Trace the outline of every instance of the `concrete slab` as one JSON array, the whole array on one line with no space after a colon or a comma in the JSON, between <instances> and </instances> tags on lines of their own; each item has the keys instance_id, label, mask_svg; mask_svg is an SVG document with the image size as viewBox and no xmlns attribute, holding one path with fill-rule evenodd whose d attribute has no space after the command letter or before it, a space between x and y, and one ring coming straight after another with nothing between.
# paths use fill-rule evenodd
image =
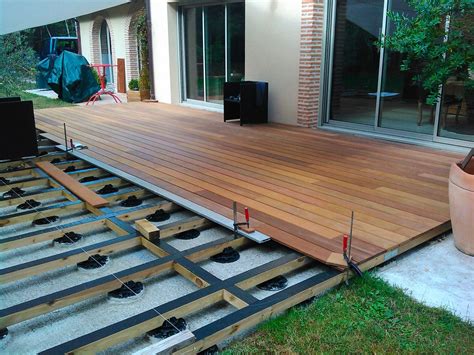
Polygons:
<instances>
[{"instance_id":1,"label":"concrete slab","mask_svg":"<svg viewBox=\"0 0 474 355\"><path fill-rule=\"evenodd\" d=\"M48 89L33 89L29 90L25 90L25 92L45 97L51 99L58 99L58 97L57 93L52 90Z\"/></svg>"},{"instance_id":2,"label":"concrete slab","mask_svg":"<svg viewBox=\"0 0 474 355\"><path fill-rule=\"evenodd\" d=\"M58 95L52 90L44 89L33 89L31 90L25 90L25 93L26 92L40 96L46 97L50 99L58 99ZM102 95L100 100L97 100L93 105L115 104L114 100L111 96L107 95ZM126 103L127 101L127 95L122 93L114 93L121 99L122 103ZM86 101L82 103L78 103L77 105L86 105Z\"/></svg>"},{"instance_id":3,"label":"concrete slab","mask_svg":"<svg viewBox=\"0 0 474 355\"><path fill-rule=\"evenodd\" d=\"M462 253L455 247L452 234L445 237L435 240L424 246L415 249L401 256L392 262L384 266L377 271L378 275L391 284L406 290L406 293L424 304L435 307L444 307L461 318L474 322L474 294L473 290L474 274L474 257Z\"/></svg>"}]
</instances>

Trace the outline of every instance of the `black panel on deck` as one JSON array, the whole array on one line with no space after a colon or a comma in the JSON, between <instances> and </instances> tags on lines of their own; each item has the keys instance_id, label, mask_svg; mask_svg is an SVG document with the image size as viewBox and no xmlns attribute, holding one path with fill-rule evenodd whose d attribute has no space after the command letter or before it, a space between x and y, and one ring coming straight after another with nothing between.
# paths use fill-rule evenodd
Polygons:
<instances>
[{"instance_id":1,"label":"black panel on deck","mask_svg":"<svg viewBox=\"0 0 474 355\"><path fill-rule=\"evenodd\" d=\"M13 159L17 159L28 156L38 155L38 149L35 124L32 101L11 101L17 98L3 98L0 102L0 160Z\"/></svg>"}]
</instances>

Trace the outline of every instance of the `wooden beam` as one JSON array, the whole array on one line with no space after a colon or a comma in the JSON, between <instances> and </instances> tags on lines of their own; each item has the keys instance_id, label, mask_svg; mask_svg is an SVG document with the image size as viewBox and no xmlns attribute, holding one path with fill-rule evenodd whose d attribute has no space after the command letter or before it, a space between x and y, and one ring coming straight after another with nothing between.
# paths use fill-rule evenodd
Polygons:
<instances>
[{"instance_id":1,"label":"wooden beam","mask_svg":"<svg viewBox=\"0 0 474 355\"><path fill-rule=\"evenodd\" d=\"M187 231L193 229L204 229L209 227L213 225L213 223L207 219L199 216L194 216L184 220L180 220L160 226L160 238L163 239L170 237L179 233Z\"/></svg>"},{"instance_id":2,"label":"wooden beam","mask_svg":"<svg viewBox=\"0 0 474 355\"><path fill-rule=\"evenodd\" d=\"M43 314L69 305L99 294L108 292L120 286L120 282L114 276L110 275L91 281L29 301L10 307L7 309L0 310L0 328L32 318L37 315ZM115 276L124 282L131 280L136 281L140 281L172 269L176 258L182 258L179 260L185 260L183 256L199 253L200 256L205 256L199 252L211 247L214 248L219 245L223 248L228 245L227 241L216 241L201 245L177 254L173 255L164 256L159 259L124 270L115 273ZM146 242L151 243L142 237L142 242Z\"/></svg>"},{"instance_id":3,"label":"wooden beam","mask_svg":"<svg viewBox=\"0 0 474 355\"><path fill-rule=\"evenodd\" d=\"M223 299L227 302L233 306L238 309L240 309L244 308L248 306L248 304L225 289L223 291Z\"/></svg>"},{"instance_id":4,"label":"wooden beam","mask_svg":"<svg viewBox=\"0 0 474 355\"><path fill-rule=\"evenodd\" d=\"M120 188L125 186L130 185L130 183L120 178L114 177L106 177L97 181L93 181L88 183L83 183L89 188L95 190L97 190L108 184L110 184L114 186L115 187Z\"/></svg>"},{"instance_id":5,"label":"wooden beam","mask_svg":"<svg viewBox=\"0 0 474 355\"><path fill-rule=\"evenodd\" d=\"M198 287L201 288L208 287L210 284L202 278L198 276L187 268L185 268L182 264L175 262L174 261L173 266L174 270L187 279L192 282Z\"/></svg>"},{"instance_id":6,"label":"wooden beam","mask_svg":"<svg viewBox=\"0 0 474 355\"><path fill-rule=\"evenodd\" d=\"M240 248L253 244L253 242L248 239L244 237L239 237L239 238L231 240L227 242L217 244L209 248L204 249L193 253L185 257L189 260L195 262L201 261L223 251L223 249L227 247Z\"/></svg>"},{"instance_id":7,"label":"wooden beam","mask_svg":"<svg viewBox=\"0 0 474 355\"><path fill-rule=\"evenodd\" d=\"M121 191L107 195L106 194L104 198L111 203L113 203L127 199L130 196L135 196L141 199L152 196L151 195L148 191L147 191L143 189L139 189L135 187L131 187L127 189L123 189L126 191Z\"/></svg>"},{"instance_id":8,"label":"wooden beam","mask_svg":"<svg viewBox=\"0 0 474 355\"><path fill-rule=\"evenodd\" d=\"M0 177L9 178L14 177L33 176L34 176L34 168L25 168L25 169L7 172L0 172Z\"/></svg>"},{"instance_id":9,"label":"wooden beam","mask_svg":"<svg viewBox=\"0 0 474 355\"><path fill-rule=\"evenodd\" d=\"M120 237L112 240L94 244L84 247L48 257L2 269L0 271L0 283L6 283L42 273L47 271L74 264L87 260L90 255L98 254L105 255L110 255L120 251L132 248L141 245L141 240L137 237L132 236L130 237Z\"/></svg>"},{"instance_id":10,"label":"wooden beam","mask_svg":"<svg viewBox=\"0 0 474 355\"><path fill-rule=\"evenodd\" d=\"M19 236L15 236L3 239L0 239L0 251L3 251L18 248L52 240L61 237L66 233L73 232L80 233L84 231L100 227L106 225L106 220L102 219L84 223L77 222L61 227L61 231L55 228L49 231L42 231L39 233L28 233L24 235Z\"/></svg>"},{"instance_id":11,"label":"wooden beam","mask_svg":"<svg viewBox=\"0 0 474 355\"><path fill-rule=\"evenodd\" d=\"M63 190L61 189L52 189L45 192L40 192L28 195L28 196L7 199L5 200L0 200L0 208L1 208L9 206L15 206L21 204L25 202L25 200L33 199L39 201L52 198L64 196L63 194Z\"/></svg>"},{"instance_id":12,"label":"wooden beam","mask_svg":"<svg viewBox=\"0 0 474 355\"><path fill-rule=\"evenodd\" d=\"M149 251L159 257L164 257L168 255L169 255L166 251L154 244L147 239L142 237L140 237L141 243L143 247L144 247Z\"/></svg>"},{"instance_id":13,"label":"wooden beam","mask_svg":"<svg viewBox=\"0 0 474 355\"><path fill-rule=\"evenodd\" d=\"M151 241L160 239L160 229L156 226L147 220L145 219L141 219L136 221L135 222L135 226L138 231L147 239Z\"/></svg>"},{"instance_id":14,"label":"wooden beam","mask_svg":"<svg viewBox=\"0 0 474 355\"><path fill-rule=\"evenodd\" d=\"M135 221L135 225L138 231L145 237L151 241L168 238L179 233L187 231L193 229L203 229L209 227L213 225L213 223L205 218L198 216L194 216L189 218L166 224L161 225L159 228L157 226L145 219Z\"/></svg>"},{"instance_id":15,"label":"wooden beam","mask_svg":"<svg viewBox=\"0 0 474 355\"><path fill-rule=\"evenodd\" d=\"M172 258L164 258L143 264L115 273L115 276L109 275L75 286L16 305L0 310L0 327L3 328L35 317L39 315L51 312L86 299L106 293L122 286L122 284L117 278L124 282L131 281L140 281L145 279L172 269Z\"/></svg>"},{"instance_id":16,"label":"wooden beam","mask_svg":"<svg viewBox=\"0 0 474 355\"><path fill-rule=\"evenodd\" d=\"M24 169L32 167L31 164L30 165L28 161L11 161L7 162L4 162L0 163L0 171L14 168L19 169Z\"/></svg>"},{"instance_id":17,"label":"wooden beam","mask_svg":"<svg viewBox=\"0 0 474 355\"><path fill-rule=\"evenodd\" d=\"M65 173L49 162L37 162L36 165L38 167L54 179L63 185L67 189L73 193L77 196L82 200L88 203L94 207L102 207L108 205L109 202L102 197L98 195L93 191L89 189L70 176Z\"/></svg>"},{"instance_id":18,"label":"wooden beam","mask_svg":"<svg viewBox=\"0 0 474 355\"><path fill-rule=\"evenodd\" d=\"M133 355L153 355L151 354L167 355L172 354L189 345L195 341L194 333L186 329L178 333L162 340L160 342L150 345L145 348L140 350L133 353Z\"/></svg>"},{"instance_id":19,"label":"wooden beam","mask_svg":"<svg viewBox=\"0 0 474 355\"><path fill-rule=\"evenodd\" d=\"M24 181L19 181L19 182L6 185L0 185L0 193L2 193L8 191L13 188L22 188L20 189L27 188L45 186L50 186L49 179L47 178L35 178Z\"/></svg>"},{"instance_id":20,"label":"wooden beam","mask_svg":"<svg viewBox=\"0 0 474 355\"><path fill-rule=\"evenodd\" d=\"M0 220L0 226L4 226L11 225L28 222L33 222L34 220L51 216L62 216L66 215L82 210L87 211L86 207L84 203L79 201L71 201L69 202L62 202L51 206L45 207L40 207L33 211L28 211L17 213L11 215L3 216Z\"/></svg>"},{"instance_id":21,"label":"wooden beam","mask_svg":"<svg viewBox=\"0 0 474 355\"><path fill-rule=\"evenodd\" d=\"M206 294L206 289L202 289L191 294L157 307L147 312L151 316L148 320L130 327L127 326L128 319L117 323L69 342L62 344L39 353L39 354L70 353L97 353L113 345L135 337L139 337L148 331L161 326L164 322L164 319L168 319L172 317L183 317L219 302L222 301L222 290L217 290L210 294ZM79 344L83 342L87 340L87 344L75 348L73 344ZM111 334L104 337L102 335L103 329L106 329L106 334ZM162 316L157 316L157 312ZM175 307L178 303L180 306Z\"/></svg>"},{"instance_id":22,"label":"wooden beam","mask_svg":"<svg viewBox=\"0 0 474 355\"><path fill-rule=\"evenodd\" d=\"M302 256L298 254L293 254L293 258L289 258L288 262L282 265L278 265L278 267L272 268L265 272L259 274L253 277L246 279L243 281L236 284L236 286L245 290L249 289L259 284L269 280L277 276L291 272L303 267L313 262L313 260L306 256Z\"/></svg>"},{"instance_id":23,"label":"wooden beam","mask_svg":"<svg viewBox=\"0 0 474 355\"><path fill-rule=\"evenodd\" d=\"M92 176L97 178L100 179L110 176L111 175L107 172L101 169L97 168L90 168L86 169L73 172L67 174L77 180L81 180L80 179L88 176Z\"/></svg>"},{"instance_id":24,"label":"wooden beam","mask_svg":"<svg viewBox=\"0 0 474 355\"><path fill-rule=\"evenodd\" d=\"M125 222L129 222L135 220L144 218L148 215L153 213L157 210L162 209L166 212L172 212L176 211L181 208L174 203L164 200L151 207L139 208L130 212L118 213L117 218Z\"/></svg>"},{"instance_id":25,"label":"wooden beam","mask_svg":"<svg viewBox=\"0 0 474 355\"><path fill-rule=\"evenodd\" d=\"M105 220L105 221L108 228L109 228L114 231L117 235L122 236L129 234L126 230L121 227L116 223L108 219Z\"/></svg>"},{"instance_id":26,"label":"wooden beam","mask_svg":"<svg viewBox=\"0 0 474 355\"><path fill-rule=\"evenodd\" d=\"M251 306L243 308L203 327L194 331L197 341L191 345L181 350L182 354L189 353L197 353L213 345L218 343L229 336L237 334L243 330L254 326L266 319L310 298L327 290L328 288L333 287L340 283L344 277L343 273L329 272L317 275L266 298Z\"/></svg>"},{"instance_id":27,"label":"wooden beam","mask_svg":"<svg viewBox=\"0 0 474 355\"><path fill-rule=\"evenodd\" d=\"M71 352L96 352L132 338L139 336L152 329L162 324L162 317L157 316L156 311L160 312L166 319L170 316L180 317L189 313L180 313L184 308L192 311L196 302L201 303L200 310L214 303L224 300L224 290L235 288L234 284L238 283L246 279L275 268L283 267L298 254L294 253L286 256L242 273L225 280L221 280L213 284L192 293L150 310L124 320L75 339L45 351L44 354L62 353ZM294 287L284 291L284 298L290 298ZM270 306L266 299L257 302L260 308L262 304ZM244 306L244 302L235 300L237 306ZM256 306L251 306L243 308L250 312ZM333 275L340 274L336 271L331 271ZM208 297L214 298L210 301Z\"/></svg>"}]
</instances>

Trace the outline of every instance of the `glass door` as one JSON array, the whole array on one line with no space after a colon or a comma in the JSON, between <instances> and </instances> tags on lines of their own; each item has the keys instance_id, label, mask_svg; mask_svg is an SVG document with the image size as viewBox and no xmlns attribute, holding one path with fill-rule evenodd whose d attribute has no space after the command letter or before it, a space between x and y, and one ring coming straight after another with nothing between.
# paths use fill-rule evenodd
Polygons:
<instances>
[{"instance_id":1,"label":"glass door","mask_svg":"<svg viewBox=\"0 0 474 355\"><path fill-rule=\"evenodd\" d=\"M113 64L112 59L112 54L111 39L109 29L107 24L105 20L103 20L101 25L100 32L100 42L101 64ZM109 67L105 69L105 73L107 84L112 84L114 80L113 75L113 67Z\"/></svg>"},{"instance_id":2,"label":"glass door","mask_svg":"<svg viewBox=\"0 0 474 355\"><path fill-rule=\"evenodd\" d=\"M326 40L328 44L325 55L326 64L322 76L329 78L323 81L322 94L327 100L322 103L321 112L325 113L321 122L366 131L451 144L474 147L474 89L464 85L461 79L453 77L444 86L441 101L438 105L431 106L426 103L427 94L420 83L415 80L422 64L413 63L409 71L401 71L400 67L404 59L404 55L387 49L378 49L376 42L382 35L394 33L395 27L386 14L391 11L412 17L416 14L410 7L407 0L329 0L327 10L328 16ZM466 17L465 21L469 25L473 19Z\"/></svg>"},{"instance_id":3,"label":"glass door","mask_svg":"<svg viewBox=\"0 0 474 355\"><path fill-rule=\"evenodd\" d=\"M204 88L204 65L203 42L203 10L200 6L199 8L188 8L183 11L184 33L184 44L185 66L186 90L185 94L188 99L203 101L205 97Z\"/></svg>"},{"instance_id":4,"label":"glass door","mask_svg":"<svg viewBox=\"0 0 474 355\"><path fill-rule=\"evenodd\" d=\"M219 5L217 6L209 6L204 8L205 30L205 56L206 68L205 72L206 78L206 101L219 104L223 104L223 85L225 81L225 33L225 6Z\"/></svg>"},{"instance_id":5,"label":"glass door","mask_svg":"<svg viewBox=\"0 0 474 355\"><path fill-rule=\"evenodd\" d=\"M381 81L379 116L379 127L412 132L420 134L425 134L432 135L433 133L435 118L435 106L427 105L426 100L427 93L422 87L422 83L415 80L420 64L415 63L411 67L409 71L401 71L400 68L405 56L397 52L387 50L383 50L383 67ZM409 6L405 0L388 0L388 11L402 13L408 17L412 17L416 14ZM393 33L395 29L394 25L387 16L387 27L386 31L389 35Z\"/></svg>"},{"instance_id":6,"label":"glass door","mask_svg":"<svg viewBox=\"0 0 474 355\"><path fill-rule=\"evenodd\" d=\"M331 96L329 119L334 120L373 126L376 109L377 88L378 80L380 51L375 44L381 34L384 14L384 2L379 0L338 0L336 6L334 34Z\"/></svg>"},{"instance_id":7,"label":"glass door","mask_svg":"<svg viewBox=\"0 0 474 355\"><path fill-rule=\"evenodd\" d=\"M245 2L234 2L236 3L193 7L183 7L181 11L182 40L181 45L183 97L184 101L197 101L203 104L220 107L223 103L223 86L225 81L239 81L244 79L245 65Z\"/></svg>"}]
</instances>

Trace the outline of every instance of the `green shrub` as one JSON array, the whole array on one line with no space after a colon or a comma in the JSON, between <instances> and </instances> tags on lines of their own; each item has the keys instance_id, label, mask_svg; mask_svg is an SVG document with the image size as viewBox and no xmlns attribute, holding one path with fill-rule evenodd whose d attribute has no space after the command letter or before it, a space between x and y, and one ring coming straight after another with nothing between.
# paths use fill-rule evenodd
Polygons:
<instances>
[{"instance_id":1,"label":"green shrub","mask_svg":"<svg viewBox=\"0 0 474 355\"><path fill-rule=\"evenodd\" d=\"M474 88L474 28L473 24L474 16L474 0L408 0L408 4L417 14L413 17L409 17L401 12L388 11L388 16L396 31L381 40L378 45L403 54L405 57L401 66L401 71L415 70L416 74L414 78L415 84L421 85L428 92L427 103L431 105L436 104L439 98L439 88L446 83L449 78L453 77L460 81L463 81L466 88ZM446 22L448 18L450 28L446 31Z\"/></svg>"},{"instance_id":2,"label":"green shrub","mask_svg":"<svg viewBox=\"0 0 474 355\"><path fill-rule=\"evenodd\" d=\"M96 79L98 85L100 86L101 84L100 78L98 73L96 69L95 68L91 68L91 70L95 78L95 81ZM106 86L107 83L107 78L108 77L104 76L104 82Z\"/></svg>"},{"instance_id":3,"label":"green shrub","mask_svg":"<svg viewBox=\"0 0 474 355\"><path fill-rule=\"evenodd\" d=\"M139 89L139 81L136 79L131 79L128 84L128 88L133 91L138 91Z\"/></svg>"},{"instance_id":4,"label":"green shrub","mask_svg":"<svg viewBox=\"0 0 474 355\"><path fill-rule=\"evenodd\" d=\"M34 50L29 46L27 37L28 31L22 31L0 36L0 90L2 94L8 96L25 88L30 88L32 82L34 82L36 71L35 67L38 61Z\"/></svg>"}]
</instances>

